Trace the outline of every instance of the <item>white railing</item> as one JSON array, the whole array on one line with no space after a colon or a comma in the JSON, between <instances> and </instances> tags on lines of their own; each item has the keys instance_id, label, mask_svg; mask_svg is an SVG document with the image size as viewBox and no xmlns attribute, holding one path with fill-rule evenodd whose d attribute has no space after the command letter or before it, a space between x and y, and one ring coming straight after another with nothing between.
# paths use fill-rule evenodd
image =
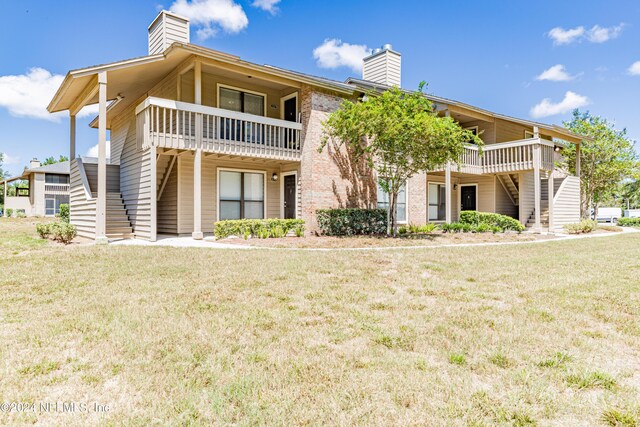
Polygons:
<instances>
[{"instance_id":1,"label":"white railing","mask_svg":"<svg viewBox=\"0 0 640 427\"><path fill-rule=\"evenodd\" d=\"M537 164L541 170L554 170L554 143L536 138L531 138L512 142L484 145L481 151L476 145L467 145L464 152L457 163L458 171L465 173L479 174L486 173L500 173L534 169ZM441 166L438 171L445 169Z\"/></svg>"},{"instance_id":2,"label":"white railing","mask_svg":"<svg viewBox=\"0 0 640 427\"><path fill-rule=\"evenodd\" d=\"M139 148L159 147L181 149L201 149L208 152L285 160L299 160L301 152L301 134L302 125L298 123L264 117L194 104L157 98L149 97L136 108L138 144Z\"/></svg>"},{"instance_id":3,"label":"white railing","mask_svg":"<svg viewBox=\"0 0 640 427\"><path fill-rule=\"evenodd\" d=\"M57 184L45 183L45 193L57 193L68 194L69 192L69 184Z\"/></svg>"}]
</instances>

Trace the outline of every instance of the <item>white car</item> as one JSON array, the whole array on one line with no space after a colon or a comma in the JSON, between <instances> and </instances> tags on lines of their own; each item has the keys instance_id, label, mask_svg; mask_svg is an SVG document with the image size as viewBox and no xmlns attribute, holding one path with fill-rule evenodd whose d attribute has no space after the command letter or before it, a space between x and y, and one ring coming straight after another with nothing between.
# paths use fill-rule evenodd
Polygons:
<instances>
[{"instance_id":1,"label":"white car","mask_svg":"<svg viewBox=\"0 0 640 427\"><path fill-rule=\"evenodd\" d=\"M616 225L618 219L622 217L622 209L613 207L602 207L598 209L598 213L597 218L594 218L596 221L609 222ZM593 218L594 212L592 209L591 214Z\"/></svg>"}]
</instances>

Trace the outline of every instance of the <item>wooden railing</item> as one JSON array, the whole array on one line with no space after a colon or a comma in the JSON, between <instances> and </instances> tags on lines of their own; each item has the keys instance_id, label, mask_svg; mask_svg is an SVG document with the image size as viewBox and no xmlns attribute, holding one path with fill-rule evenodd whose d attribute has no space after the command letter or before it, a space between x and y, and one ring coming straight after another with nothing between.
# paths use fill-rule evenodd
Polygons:
<instances>
[{"instance_id":1,"label":"wooden railing","mask_svg":"<svg viewBox=\"0 0 640 427\"><path fill-rule=\"evenodd\" d=\"M478 174L489 173L500 173L534 169L537 164L541 170L554 170L554 143L536 138L532 138L512 142L484 145L481 154L478 147L474 145L467 145L464 152L457 163L458 171L464 173ZM436 170L444 170L443 166ZM457 165L453 165L454 171Z\"/></svg>"},{"instance_id":2,"label":"wooden railing","mask_svg":"<svg viewBox=\"0 0 640 427\"><path fill-rule=\"evenodd\" d=\"M299 160L301 152L301 142L300 133L303 125L298 123L199 105L157 98L149 97L136 108L138 145L140 148L157 147L181 149L201 149L207 152L284 160Z\"/></svg>"},{"instance_id":3,"label":"wooden railing","mask_svg":"<svg viewBox=\"0 0 640 427\"><path fill-rule=\"evenodd\" d=\"M69 184L57 184L45 183L45 193L69 194Z\"/></svg>"}]
</instances>

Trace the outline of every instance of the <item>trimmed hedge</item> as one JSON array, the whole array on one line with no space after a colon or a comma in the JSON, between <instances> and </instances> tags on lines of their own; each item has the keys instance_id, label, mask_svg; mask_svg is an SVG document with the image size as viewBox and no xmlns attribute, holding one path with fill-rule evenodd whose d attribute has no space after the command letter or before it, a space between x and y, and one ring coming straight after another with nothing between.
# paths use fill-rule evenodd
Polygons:
<instances>
[{"instance_id":1,"label":"trimmed hedge","mask_svg":"<svg viewBox=\"0 0 640 427\"><path fill-rule=\"evenodd\" d=\"M371 209L349 208L347 209L322 209L316 211L318 224L322 234L330 236L372 235L386 234L387 222L387 209Z\"/></svg>"},{"instance_id":2,"label":"trimmed hedge","mask_svg":"<svg viewBox=\"0 0 640 427\"><path fill-rule=\"evenodd\" d=\"M261 238L276 237L285 237L291 230L298 236L302 236L304 232L304 221L301 219L245 219L241 220L227 220L219 221L214 224L214 234L216 238L221 239L231 236L243 237L247 240L250 236Z\"/></svg>"},{"instance_id":3,"label":"trimmed hedge","mask_svg":"<svg viewBox=\"0 0 640 427\"><path fill-rule=\"evenodd\" d=\"M69 244L77 235L77 231L75 226L66 222L56 222L52 223L40 223L36 224L36 231L42 239L50 238L65 244Z\"/></svg>"},{"instance_id":4,"label":"trimmed hedge","mask_svg":"<svg viewBox=\"0 0 640 427\"><path fill-rule=\"evenodd\" d=\"M451 223L446 223L441 225L441 228L444 233L486 233L490 232L494 233L503 232L505 231L503 229L495 225L490 225L486 223L473 224L458 222L453 222Z\"/></svg>"},{"instance_id":5,"label":"trimmed hedge","mask_svg":"<svg viewBox=\"0 0 640 427\"><path fill-rule=\"evenodd\" d=\"M471 211L460 211L460 223L465 224L469 224L475 226L482 224L486 224L490 227L498 227L501 231L505 231L509 230L514 231L521 232L525 230L525 226L523 225L517 220L508 216L494 213Z\"/></svg>"},{"instance_id":6,"label":"trimmed hedge","mask_svg":"<svg viewBox=\"0 0 640 427\"><path fill-rule=\"evenodd\" d=\"M623 218L619 218L617 222L618 227L619 226L632 227L640 227L640 218L634 217L636 218L625 217Z\"/></svg>"}]
</instances>

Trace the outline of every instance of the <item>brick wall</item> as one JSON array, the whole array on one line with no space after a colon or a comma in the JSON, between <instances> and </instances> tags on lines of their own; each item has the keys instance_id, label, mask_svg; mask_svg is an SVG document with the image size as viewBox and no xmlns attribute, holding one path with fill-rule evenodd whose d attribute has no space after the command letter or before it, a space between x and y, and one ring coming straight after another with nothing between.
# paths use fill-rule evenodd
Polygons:
<instances>
[{"instance_id":1,"label":"brick wall","mask_svg":"<svg viewBox=\"0 0 640 427\"><path fill-rule=\"evenodd\" d=\"M301 216L306 221L308 230L312 232L317 231L315 212L319 209L347 207L374 207L376 200L376 185L371 173L363 162L357 163L344 148L337 149L336 145L331 142L320 152L318 150L321 145L323 133L322 122L327 119L330 113L338 109L342 101L342 97L305 86L301 90L301 108L303 128L302 138L303 142L300 179L301 195Z\"/></svg>"}]
</instances>

